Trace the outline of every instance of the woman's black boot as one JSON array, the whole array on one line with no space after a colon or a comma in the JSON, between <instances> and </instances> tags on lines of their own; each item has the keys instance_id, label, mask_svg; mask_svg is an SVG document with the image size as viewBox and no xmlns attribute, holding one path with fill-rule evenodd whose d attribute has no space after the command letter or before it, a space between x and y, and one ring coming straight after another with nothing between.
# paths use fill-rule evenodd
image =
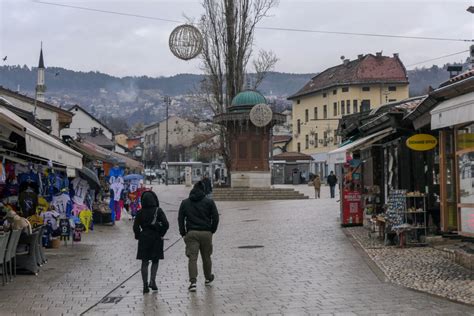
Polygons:
<instances>
[{"instance_id":1,"label":"woman's black boot","mask_svg":"<svg viewBox=\"0 0 474 316\"><path fill-rule=\"evenodd\" d=\"M143 287L143 294L149 293L150 291L147 283L145 283Z\"/></svg>"},{"instance_id":2,"label":"woman's black boot","mask_svg":"<svg viewBox=\"0 0 474 316\"><path fill-rule=\"evenodd\" d=\"M150 288L152 289L150 290L157 291L158 289L156 283L153 279L151 282L150 280L149 287Z\"/></svg>"}]
</instances>

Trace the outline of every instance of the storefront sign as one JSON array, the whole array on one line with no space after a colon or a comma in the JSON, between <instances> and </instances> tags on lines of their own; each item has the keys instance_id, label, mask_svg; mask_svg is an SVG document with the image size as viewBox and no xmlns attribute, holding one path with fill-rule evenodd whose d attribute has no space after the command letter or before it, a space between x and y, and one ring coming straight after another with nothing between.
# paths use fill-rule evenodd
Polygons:
<instances>
[{"instance_id":1,"label":"storefront sign","mask_svg":"<svg viewBox=\"0 0 474 316\"><path fill-rule=\"evenodd\" d=\"M457 150L462 150L472 148L474 148L474 134L470 133L466 133L464 134L458 134L457 137Z\"/></svg>"},{"instance_id":2,"label":"storefront sign","mask_svg":"<svg viewBox=\"0 0 474 316\"><path fill-rule=\"evenodd\" d=\"M413 150L418 151L427 151L432 149L436 147L438 142L436 138L436 137L433 136L428 134L416 134L407 139L406 142L407 147Z\"/></svg>"},{"instance_id":3,"label":"storefront sign","mask_svg":"<svg viewBox=\"0 0 474 316\"><path fill-rule=\"evenodd\" d=\"M361 195L359 191L354 191L344 190L342 196L341 224L344 226L353 225L358 225L362 224L363 217L361 203Z\"/></svg>"}]
</instances>

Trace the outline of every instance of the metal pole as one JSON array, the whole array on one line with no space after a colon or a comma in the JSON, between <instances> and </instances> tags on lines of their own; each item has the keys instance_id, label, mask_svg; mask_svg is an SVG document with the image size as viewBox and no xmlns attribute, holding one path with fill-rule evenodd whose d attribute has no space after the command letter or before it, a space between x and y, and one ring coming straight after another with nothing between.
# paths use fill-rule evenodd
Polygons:
<instances>
[{"instance_id":1,"label":"metal pole","mask_svg":"<svg viewBox=\"0 0 474 316\"><path fill-rule=\"evenodd\" d=\"M169 153L168 134L168 129L169 113L169 109L170 97L168 96L165 97L166 109L166 139L165 143L166 163L166 177L165 181L166 187L168 184L168 173Z\"/></svg>"}]
</instances>

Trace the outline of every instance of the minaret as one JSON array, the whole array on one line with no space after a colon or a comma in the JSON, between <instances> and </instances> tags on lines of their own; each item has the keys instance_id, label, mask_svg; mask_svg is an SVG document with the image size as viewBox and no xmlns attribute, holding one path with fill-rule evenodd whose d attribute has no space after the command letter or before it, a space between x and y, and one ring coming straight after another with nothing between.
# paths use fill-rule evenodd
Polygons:
<instances>
[{"instance_id":1,"label":"minaret","mask_svg":"<svg viewBox=\"0 0 474 316\"><path fill-rule=\"evenodd\" d=\"M36 94L36 99L44 103L45 99L44 93L46 92L45 77L45 69L43 57L42 47L42 43L41 42L41 46L40 55L37 75Z\"/></svg>"}]
</instances>

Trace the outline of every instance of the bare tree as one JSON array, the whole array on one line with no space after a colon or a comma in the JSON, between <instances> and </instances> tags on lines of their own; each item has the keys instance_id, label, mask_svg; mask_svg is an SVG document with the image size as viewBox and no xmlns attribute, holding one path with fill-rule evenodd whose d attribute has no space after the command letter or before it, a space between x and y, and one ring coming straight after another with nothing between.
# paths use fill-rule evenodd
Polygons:
<instances>
[{"instance_id":1,"label":"bare tree","mask_svg":"<svg viewBox=\"0 0 474 316\"><path fill-rule=\"evenodd\" d=\"M278 59L275 54L271 51L260 50L258 58L253 61L253 64L256 75L255 76L255 80L253 84L253 89L257 89L262 82L266 76L268 72L272 70L278 61Z\"/></svg>"},{"instance_id":2,"label":"bare tree","mask_svg":"<svg viewBox=\"0 0 474 316\"><path fill-rule=\"evenodd\" d=\"M198 23L204 39L203 51L201 55L202 63L202 69L206 77L201 83L201 88L199 94L203 102L210 106L215 114L224 113L231 100L244 88L246 69L250 58L253 52L255 26L264 18L267 17L270 9L278 5L278 0L201 0L205 13ZM261 51L259 57L254 63L257 74L257 78L254 88L261 82L265 75L276 63L277 59L273 53ZM229 171L231 164L230 148L228 140L229 136L226 128L222 125L219 131L222 156Z\"/></svg>"}]
</instances>

